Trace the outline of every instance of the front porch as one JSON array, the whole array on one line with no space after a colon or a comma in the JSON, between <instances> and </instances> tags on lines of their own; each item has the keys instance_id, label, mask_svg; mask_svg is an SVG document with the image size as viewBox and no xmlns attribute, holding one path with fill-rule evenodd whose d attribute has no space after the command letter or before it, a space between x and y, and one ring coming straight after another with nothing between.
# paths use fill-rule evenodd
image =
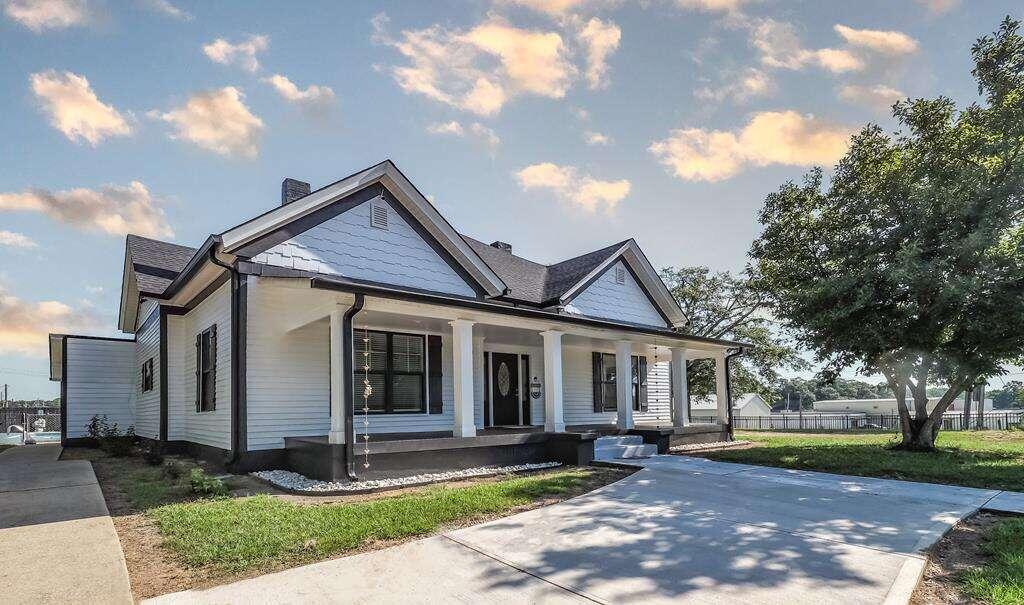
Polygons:
<instances>
[{"instance_id":1,"label":"front porch","mask_svg":"<svg viewBox=\"0 0 1024 605\"><path fill-rule=\"evenodd\" d=\"M715 358L718 392L725 393L727 344L686 338L666 331L586 326L550 319L519 317L471 308L312 288L298 280L262 278L250 287L250 298L281 290L298 299L295 310L274 319L274 339L304 341L326 332L326 359L307 358L327 368L330 407L324 432L281 430L280 445L287 467L312 478L331 480L390 477L484 466L556 461L566 464L587 464L593 460L594 441L601 435L635 434L665 453L671 444L728 440L729 406L722 405L713 424L692 424L688 407L686 360ZM262 413L250 403L248 412L250 436Z\"/></svg>"}]
</instances>

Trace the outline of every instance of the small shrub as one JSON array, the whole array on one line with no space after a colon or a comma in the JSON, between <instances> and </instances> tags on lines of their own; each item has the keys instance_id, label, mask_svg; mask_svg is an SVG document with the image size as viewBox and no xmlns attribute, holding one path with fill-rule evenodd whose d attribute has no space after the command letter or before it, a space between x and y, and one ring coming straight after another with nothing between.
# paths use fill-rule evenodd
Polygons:
<instances>
[{"instance_id":1,"label":"small shrub","mask_svg":"<svg viewBox=\"0 0 1024 605\"><path fill-rule=\"evenodd\" d=\"M162 452L162 448L159 442L152 442L145 450L143 453L143 458L145 462L153 466L163 465L164 459Z\"/></svg>"},{"instance_id":2,"label":"small shrub","mask_svg":"<svg viewBox=\"0 0 1024 605\"><path fill-rule=\"evenodd\" d=\"M193 492L200 495L209 496L225 496L228 492L226 485L219 479L208 475L201 469L197 468L193 468L190 473L190 483Z\"/></svg>"},{"instance_id":3,"label":"small shrub","mask_svg":"<svg viewBox=\"0 0 1024 605\"><path fill-rule=\"evenodd\" d=\"M88 437L102 450L113 457L122 457L130 454L137 438L131 425L122 432L117 423L109 424L106 415L94 415L86 425Z\"/></svg>"},{"instance_id":4,"label":"small shrub","mask_svg":"<svg viewBox=\"0 0 1024 605\"><path fill-rule=\"evenodd\" d=\"M173 481L179 480L184 475L184 470L180 464L172 460L171 461L167 461L163 468L163 472L164 476Z\"/></svg>"}]
</instances>

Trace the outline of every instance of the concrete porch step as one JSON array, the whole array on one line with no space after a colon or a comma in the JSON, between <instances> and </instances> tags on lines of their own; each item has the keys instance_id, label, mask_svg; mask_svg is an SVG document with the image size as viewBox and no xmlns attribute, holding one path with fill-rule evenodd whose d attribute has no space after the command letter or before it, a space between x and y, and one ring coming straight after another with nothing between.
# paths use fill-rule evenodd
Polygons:
<instances>
[{"instance_id":1,"label":"concrete porch step","mask_svg":"<svg viewBox=\"0 0 1024 605\"><path fill-rule=\"evenodd\" d=\"M609 447L614 446L637 445L643 444L643 437L640 435L611 435L599 437L595 441L595 448Z\"/></svg>"},{"instance_id":2,"label":"concrete porch step","mask_svg":"<svg viewBox=\"0 0 1024 605\"><path fill-rule=\"evenodd\" d=\"M596 447L594 451L594 459L599 461L604 460L629 459L646 458L657 454L657 446L653 444L642 444L618 445L610 445L602 447Z\"/></svg>"}]
</instances>

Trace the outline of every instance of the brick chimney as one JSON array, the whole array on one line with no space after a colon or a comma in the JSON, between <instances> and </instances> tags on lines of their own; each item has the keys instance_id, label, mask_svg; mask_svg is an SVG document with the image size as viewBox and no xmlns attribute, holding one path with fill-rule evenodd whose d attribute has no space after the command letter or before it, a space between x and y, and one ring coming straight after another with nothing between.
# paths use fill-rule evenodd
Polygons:
<instances>
[{"instance_id":1,"label":"brick chimney","mask_svg":"<svg viewBox=\"0 0 1024 605\"><path fill-rule=\"evenodd\" d=\"M286 178L282 181L281 192L281 206L286 205L310 193L310 184L291 178Z\"/></svg>"}]
</instances>

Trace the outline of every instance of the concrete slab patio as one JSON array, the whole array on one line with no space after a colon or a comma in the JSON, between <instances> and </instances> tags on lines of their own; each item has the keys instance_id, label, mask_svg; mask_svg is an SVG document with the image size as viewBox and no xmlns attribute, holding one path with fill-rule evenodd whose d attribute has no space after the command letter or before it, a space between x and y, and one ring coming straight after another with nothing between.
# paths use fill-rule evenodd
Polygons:
<instances>
[{"instance_id":1,"label":"concrete slab patio","mask_svg":"<svg viewBox=\"0 0 1024 605\"><path fill-rule=\"evenodd\" d=\"M113 604L132 603L129 581L120 543L89 461L59 461L60 445L19 446L0 452L0 562L0 583L13 603L94 603Z\"/></svg>"},{"instance_id":2,"label":"concrete slab patio","mask_svg":"<svg viewBox=\"0 0 1024 605\"><path fill-rule=\"evenodd\" d=\"M615 484L561 503L381 551L328 561L211 589L181 592L148 601L161 604L242 602L258 598L259 602L300 603L400 602L405 603L494 602L536 603L581 600L614 603L906 603L925 565L923 550L938 540L948 528L1001 493L995 491L767 468L676 456L657 456L630 462L645 468Z\"/></svg>"}]
</instances>

